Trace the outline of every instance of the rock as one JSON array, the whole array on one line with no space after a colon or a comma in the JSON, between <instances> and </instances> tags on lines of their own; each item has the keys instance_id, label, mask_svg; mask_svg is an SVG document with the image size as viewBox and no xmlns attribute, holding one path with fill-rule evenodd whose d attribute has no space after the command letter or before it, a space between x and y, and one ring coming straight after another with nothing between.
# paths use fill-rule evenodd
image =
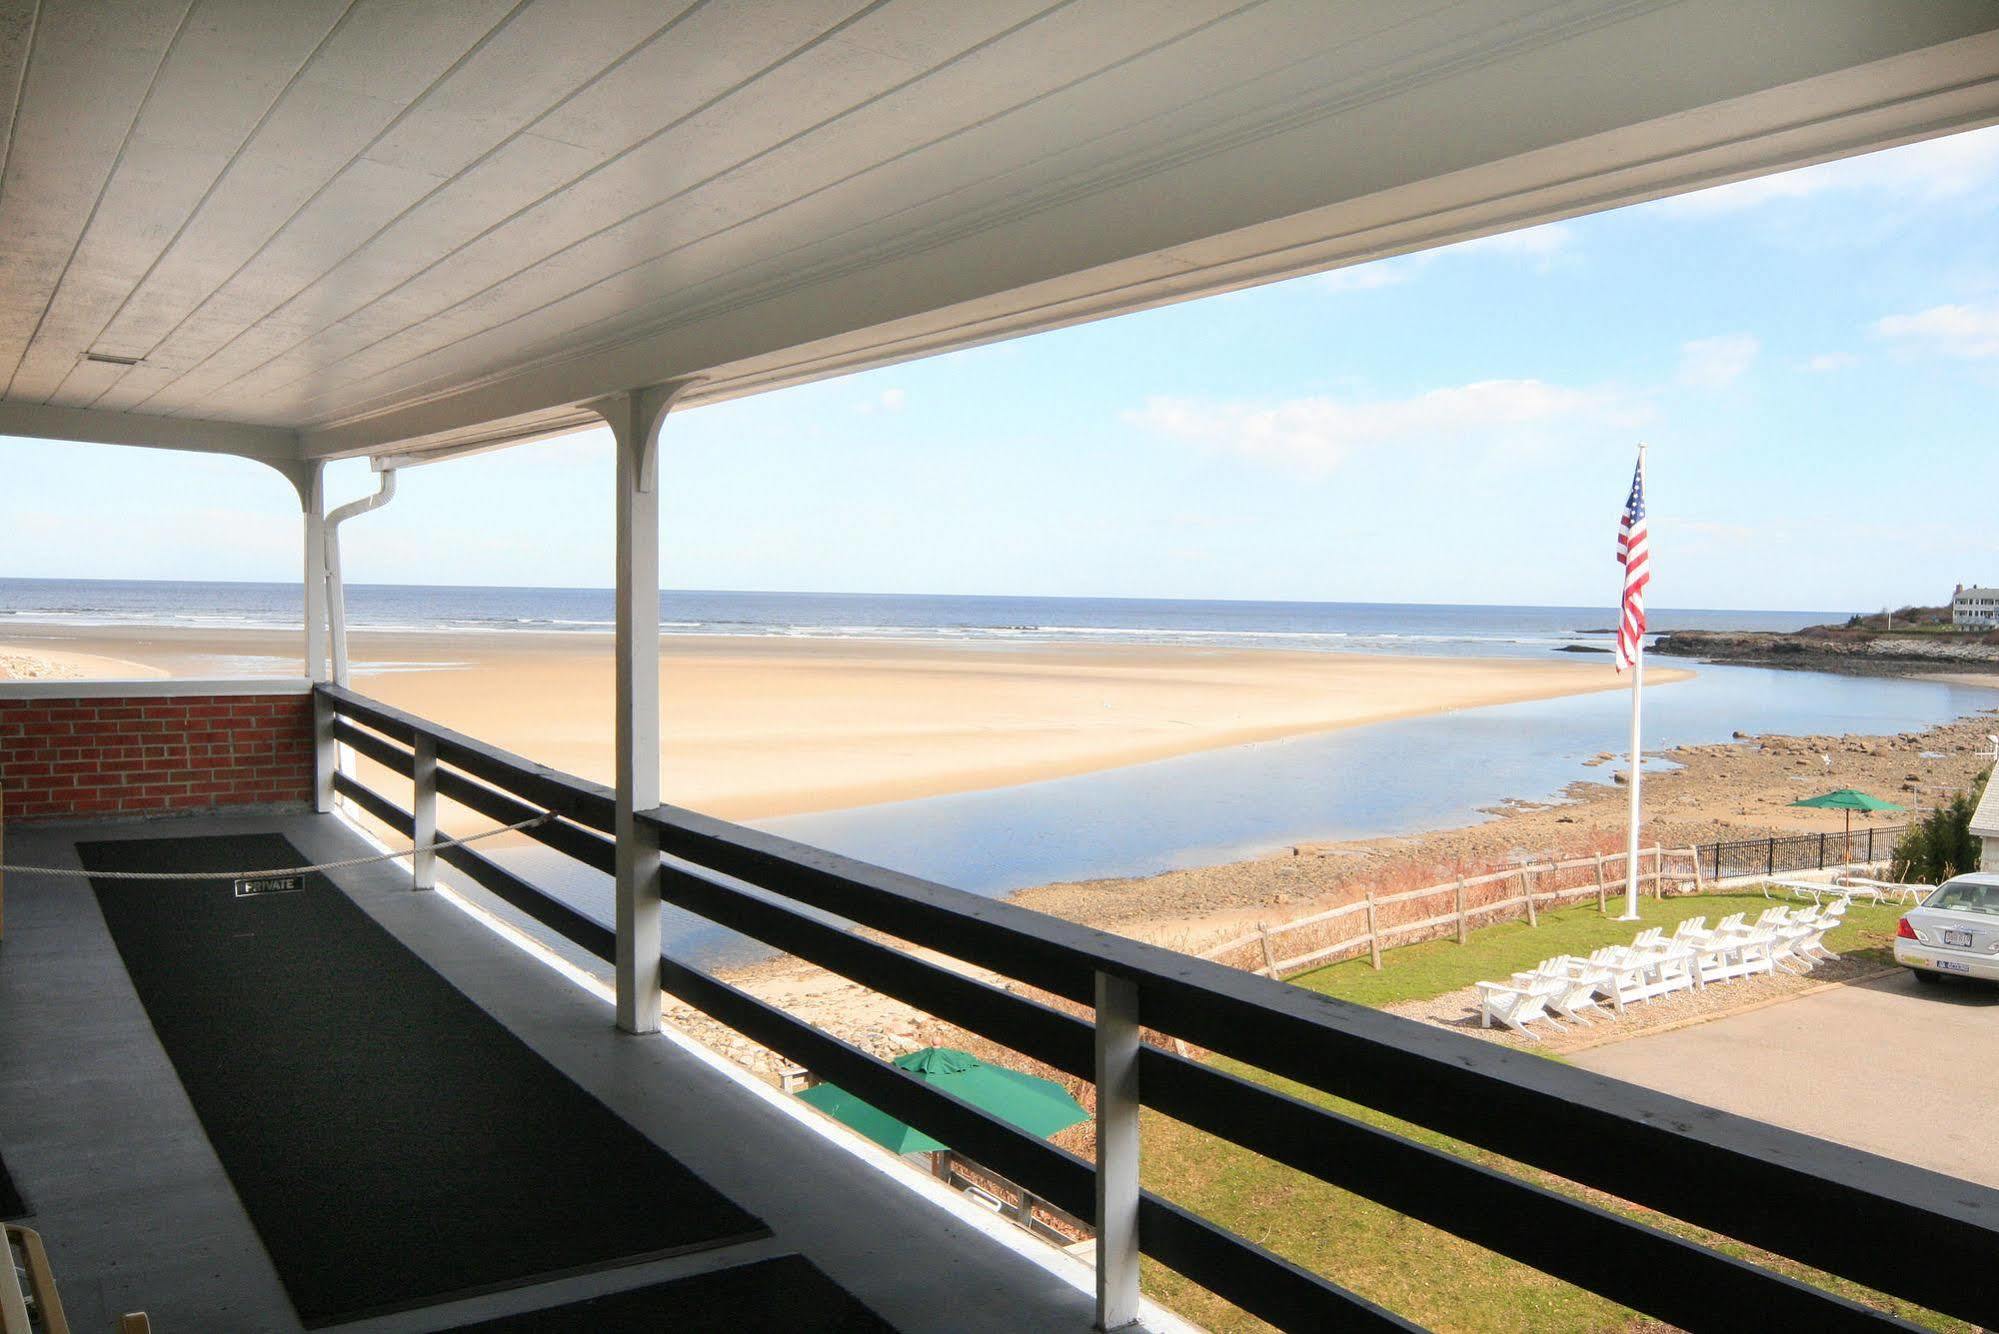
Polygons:
<instances>
[{"instance_id":1,"label":"rock","mask_svg":"<svg viewBox=\"0 0 1999 1334\"><path fill-rule=\"evenodd\" d=\"M1750 734L1740 730L1735 730L1732 734L1733 739L1740 741L1750 739Z\"/></svg>"},{"instance_id":2,"label":"rock","mask_svg":"<svg viewBox=\"0 0 1999 1334\"><path fill-rule=\"evenodd\" d=\"M1612 773L1612 782L1616 785L1625 785L1628 781L1628 776L1624 771L1620 770Z\"/></svg>"}]
</instances>

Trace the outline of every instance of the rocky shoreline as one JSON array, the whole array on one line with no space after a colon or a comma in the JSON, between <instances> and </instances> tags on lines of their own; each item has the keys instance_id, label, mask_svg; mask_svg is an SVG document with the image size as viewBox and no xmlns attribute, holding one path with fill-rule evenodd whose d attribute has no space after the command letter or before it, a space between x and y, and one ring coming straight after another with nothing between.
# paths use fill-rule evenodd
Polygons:
<instances>
[{"instance_id":1,"label":"rocky shoreline","mask_svg":"<svg viewBox=\"0 0 1999 1334\"><path fill-rule=\"evenodd\" d=\"M1628 801L1614 755L1597 756L1604 777L1573 783L1553 801L1510 801L1491 809L1492 819L1478 825L1387 838L1303 845L1257 859L1143 877L1058 884L1020 891L1011 898L1026 907L1192 952L1264 922L1278 922L1351 901L1363 892L1410 888L1527 860L1622 850ZM1756 736L1654 752L1672 768L1647 775L1645 843L1678 847L1787 833L1837 833L1844 827L1840 813L1795 808L1793 800L1839 787L1857 787L1918 811L1939 805L1964 788L1990 763L1993 709L1935 727L1896 735Z\"/></svg>"},{"instance_id":2,"label":"rocky shoreline","mask_svg":"<svg viewBox=\"0 0 1999 1334\"><path fill-rule=\"evenodd\" d=\"M1660 634L1650 651L1668 656L1697 658L1708 662L1870 675L1909 675L1913 669L1989 672L1999 679L1999 643L1988 642L1988 636L1969 634L1903 634L1818 628L1794 633L1735 631L1679 631Z\"/></svg>"}]
</instances>

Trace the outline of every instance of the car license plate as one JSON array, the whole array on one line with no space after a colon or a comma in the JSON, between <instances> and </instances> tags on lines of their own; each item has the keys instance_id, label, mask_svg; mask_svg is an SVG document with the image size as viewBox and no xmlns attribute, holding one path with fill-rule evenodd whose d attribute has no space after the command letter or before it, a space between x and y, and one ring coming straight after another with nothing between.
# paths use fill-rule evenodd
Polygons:
<instances>
[{"instance_id":1,"label":"car license plate","mask_svg":"<svg viewBox=\"0 0 1999 1334\"><path fill-rule=\"evenodd\" d=\"M1974 942L1971 931L1951 930L1943 930L1942 935L1942 943L1948 947L1970 948Z\"/></svg>"},{"instance_id":2,"label":"car license plate","mask_svg":"<svg viewBox=\"0 0 1999 1334\"><path fill-rule=\"evenodd\" d=\"M1970 969L1968 964L1938 959L1932 962L1939 970L1962 973L1969 973Z\"/></svg>"}]
</instances>

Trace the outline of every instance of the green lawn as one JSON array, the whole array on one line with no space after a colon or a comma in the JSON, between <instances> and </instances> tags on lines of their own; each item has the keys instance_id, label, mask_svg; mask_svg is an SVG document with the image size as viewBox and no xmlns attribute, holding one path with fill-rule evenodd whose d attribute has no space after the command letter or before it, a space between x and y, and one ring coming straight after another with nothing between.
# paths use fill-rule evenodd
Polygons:
<instances>
[{"instance_id":1,"label":"green lawn","mask_svg":"<svg viewBox=\"0 0 1999 1334\"><path fill-rule=\"evenodd\" d=\"M1601 1298L1148 1110L1145 1114L1143 1177L1147 1187L1427 1327L1444 1331L1650 1331L1659 1325ZM1440 994L1488 977L1499 979L1557 953L1580 953L1629 939L1639 925L1606 920L1593 905L1542 915L1537 929L1515 922L1475 931L1465 947L1451 940L1390 950L1378 974L1365 961L1335 965L1295 979L1299 985L1356 1002L1376 1005ZM1551 1188L1582 1195L1582 1190L1492 1154L1222 1058L1216 1066ZM1146 1262L1147 1294L1218 1332L1260 1328L1260 1323L1163 1267ZM1592 1201L1808 1281L1824 1281L1849 1296L1871 1300L1862 1290L1640 1209L1591 1195ZM1760 911L1769 902L1756 892L1746 896L1706 896L1644 904L1645 925L1671 926L1686 916ZM1841 953L1884 951L1899 913L1856 904L1830 945ZM1882 1299L1878 1304L1936 1330L1967 1330L1967 1326Z\"/></svg>"},{"instance_id":2,"label":"green lawn","mask_svg":"<svg viewBox=\"0 0 1999 1334\"><path fill-rule=\"evenodd\" d=\"M1462 947L1453 938L1384 950L1382 970L1374 971L1365 956L1290 978L1294 985L1374 1007L1450 993L1482 980L1505 981L1513 972L1528 970L1544 959L1563 954L1585 955L1602 946L1627 943L1641 927L1658 926L1670 931L1682 919L1704 914L1710 925L1732 912L1744 912L1750 920L1773 903L1758 892L1734 895L1704 895L1658 901L1641 899L1641 923L1624 923L1601 914L1594 903L1540 914L1538 927L1512 921L1478 929ZM1828 947L1839 953L1877 954L1884 963L1893 961L1889 945L1902 909L1852 903L1845 923L1827 938Z\"/></svg>"}]
</instances>

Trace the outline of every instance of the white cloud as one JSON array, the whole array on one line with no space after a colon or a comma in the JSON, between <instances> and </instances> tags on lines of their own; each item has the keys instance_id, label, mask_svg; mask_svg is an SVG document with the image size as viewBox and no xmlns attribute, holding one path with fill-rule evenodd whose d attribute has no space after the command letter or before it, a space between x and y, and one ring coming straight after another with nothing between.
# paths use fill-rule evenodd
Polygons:
<instances>
[{"instance_id":1,"label":"white cloud","mask_svg":"<svg viewBox=\"0 0 1999 1334\"><path fill-rule=\"evenodd\" d=\"M1428 266L1433 257L1428 253L1372 261L1337 269L1318 275L1317 282L1328 290L1340 292L1375 290L1401 284L1408 281Z\"/></svg>"},{"instance_id":2,"label":"white cloud","mask_svg":"<svg viewBox=\"0 0 1999 1334\"><path fill-rule=\"evenodd\" d=\"M1402 399L1344 400L1321 396L1287 400L1273 404L1216 403L1165 397L1150 398L1141 410L1124 414L1126 421L1166 436L1313 473L1330 472L1358 449L1396 443L1504 442L1573 424L1631 425L1641 416L1608 391L1577 389L1531 379L1482 381L1433 390Z\"/></svg>"},{"instance_id":3,"label":"white cloud","mask_svg":"<svg viewBox=\"0 0 1999 1334\"><path fill-rule=\"evenodd\" d=\"M1876 331L1883 336L1913 340L1950 356L1975 359L1999 356L1999 303L1982 307L1967 305L1941 305L1912 314L1892 315L1877 321Z\"/></svg>"},{"instance_id":4,"label":"white cloud","mask_svg":"<svg viewBox=\"0 0 1999 1334\"><path fill-rule=\"evenodd\" d=\"M1733 383L1749 370L1760 352L1761 344L1755 336L1745 333L1734 333L1689 341L1682 345L1678 382L1685 386L1701 388L1719 388Z\"/></svg>"},{"instance_id":5,"label":"white cloud","mask_svg":"<svg viewBox=\"0 0 1999 1334\"><path fill-rule=\"evenodd\" d=\"M1658 204L1664 211L1691 216L1713 216L1736 213L1781 200L1792 200L1836 192L1888 192L1900 199L1938 200L1963 195L1999 178L1999 126L1736 182L1675 197Z\"/></svg>"},{"instance_id":6,"label":"white cloud","mask_svg":"<svg viewBox=\"0 0 1999 1334\"><path fill-rule=\"evenodd\" d=\"M898 387L891 387L880 392L874 399L857 405L855 410L865 415L879 412L886 413L902 412L907 402L907 391Z\"/></svg>"},{"instance_id":7,"label":"white cloud","mask_svg":"<svg viewBox=\"0 0 1999 1334\"><path fill-rule=\"evenodd\" d=\"M1562 223L1549 223L1508 232L1499 233L1435 249L1355 264L1318 275L1317 282L1329 290L1340 292L1376 290L1400 285L1414 279L1443 256L1486 254L1534 261L1536 270L1546 272L1554 257L1568 248L1576 236L1572 228Z\"/></svg>"},{"instance_id":8,"label":"white cloud","mask_svg":"<svg viewBox=\"0 0 1999 1334\"><path fill-rule=\"evenodd\" d=\"M1805 369L1815 373L1830 373L1850 368L1858 364L1859 359L1854 354L1843 352L1821 353L1806 360Z\"/></svg>"}]
</instances>

